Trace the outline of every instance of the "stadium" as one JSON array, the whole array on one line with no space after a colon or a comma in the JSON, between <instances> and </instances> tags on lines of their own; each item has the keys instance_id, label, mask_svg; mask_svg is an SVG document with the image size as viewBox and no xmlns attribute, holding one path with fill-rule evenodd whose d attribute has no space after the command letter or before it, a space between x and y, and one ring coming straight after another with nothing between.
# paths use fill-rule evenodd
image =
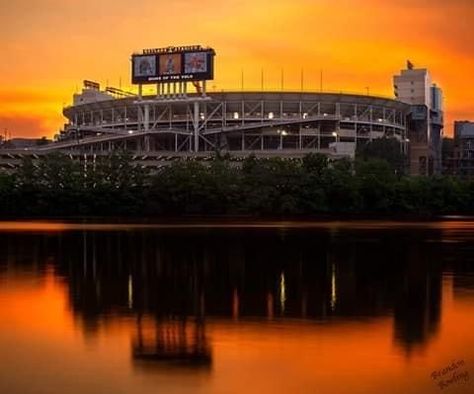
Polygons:
<instances>
[{"instance_id":1,"label":"stadium","mask_svg":"<svg viewBox=\"0 0 474 394\"><path fill-rule=\"evenodd\" d=\"M261 157L301 157L312 152L319 152L335 158L353 157L358 145L385 136L399 139L401 151L407 151L407 119L410 109L408 105L394 99L367 95L315 92L272 92L258 91L206 92L206 81L213 78L213 49L198 47L149 49L132 56L132 81L139 86L136 94L109 87L102 90L98 83L85 80L82 92L74 95L73 104L62 110L67 122L55 142L34 148L34 154L43 154L57 150L72 155L101 155L116 150L126 150L145 165L155 166L184 157L199 160L206 160L218 152L237 160L251 154ZM156 85L156 94L143 96L141 87L146 84ZM193 68L186 72L188 55L193 55ZM205 67L202 72L195 73L198 67ZM14 152L10 152L10 159L16 159ZM32 153L23 151L22 155Z\"/></svg>"}]
</instances>

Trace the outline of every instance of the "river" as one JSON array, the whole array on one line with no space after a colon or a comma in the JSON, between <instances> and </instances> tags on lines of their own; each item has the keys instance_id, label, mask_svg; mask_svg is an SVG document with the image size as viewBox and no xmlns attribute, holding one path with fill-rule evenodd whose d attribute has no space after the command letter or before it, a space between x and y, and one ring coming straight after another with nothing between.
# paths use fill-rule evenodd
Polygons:
<instances>
[{"instance_id":1,"label":"river","mask_svg":"<svg viewBox=\"0 0 474 394\"><path fill-rule=\"evenodd\" d=\"M474 220L454 218L431 222L342 221L334 222L197 222L153 224L38 221L0 223L0 393L11 394L102 393L414 393L474 393Z\"/></svg>"}]
</instances>

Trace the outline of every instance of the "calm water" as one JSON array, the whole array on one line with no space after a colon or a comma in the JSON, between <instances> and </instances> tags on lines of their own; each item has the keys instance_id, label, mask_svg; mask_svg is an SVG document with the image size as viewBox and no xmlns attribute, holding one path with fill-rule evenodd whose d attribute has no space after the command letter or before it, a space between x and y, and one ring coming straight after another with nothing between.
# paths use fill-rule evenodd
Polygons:
<instances>
[{"instance_id":1,"label":"calm water","mask_svg":"<svg viewBox=\"0 0 474 394\"><path fill-rule=\"evenodd\" d=\"M398 223L376 222L231 224L211 225L104 225L49 223L0 223L0 394L59 393L468 393L474 393L474 222L453 220L434 223Z\"/></svg>"}]
</instances>

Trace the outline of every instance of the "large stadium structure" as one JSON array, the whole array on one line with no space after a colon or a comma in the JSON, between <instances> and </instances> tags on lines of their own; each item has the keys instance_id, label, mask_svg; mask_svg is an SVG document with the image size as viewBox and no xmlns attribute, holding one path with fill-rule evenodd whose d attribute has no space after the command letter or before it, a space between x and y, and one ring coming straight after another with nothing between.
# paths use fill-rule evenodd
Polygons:
<instances>
[{"instance_id":1,"label":"large stadium structure","mask_svg":"<svg viewBox=\"0 0 474 394\"><path fill-rule=\"evenodd\" d=\"M353 156L358 145L384 136L393 137L400 141L400 150L407 151L407 120L410 109L408 105L394 99L366 95L314 92L206 92L205 81L190 81L177 79L177 81L155 82L157 87L155 95L143 95L141 84L137 95L107 86L103 91L96 82L85 81L82 92L74 95L73 104L62 111L68 122L54 143L19 151L0 152L0 165L14 166L24 154L39 155L54 151L60 151L79 158L104 154L116 150L126 150L143 165L160 167L168 162L182 158L197 160L206 160L216 153L227 154L234 160L253 154L258 157L301 157L312 152L319 152L335 158ZM137 60L153 66L156 73L162 57L168 57L173 60L176 53L169 54L169 49L159 49L157 53L148 51L135 56ZM198 47L199 52L183 52L183 56L203 56L204 50L211 60L212 50ZM189 93L187 87L192 84L196 87L196 93ZM134 72L150 71L134 65Z\"/></svg>"}]
</instances>

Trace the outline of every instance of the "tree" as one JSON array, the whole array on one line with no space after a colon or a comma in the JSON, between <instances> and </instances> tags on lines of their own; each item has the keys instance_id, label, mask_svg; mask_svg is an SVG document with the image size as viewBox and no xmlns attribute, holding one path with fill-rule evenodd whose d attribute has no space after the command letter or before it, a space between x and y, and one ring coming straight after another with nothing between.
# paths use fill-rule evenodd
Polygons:
<instances>
[{"instance_id":1,"label":"tree","mask_svg":"<svg viewBox=\"0 0 474 394\"><path fill-rule=\"evenodd\" d=\"M320 177L325 169L328 167L329 161L326 155L319 153L311 153L304 156L302 163L303 169L309 174L314 175Z\"/></svg>"},{"instance_id":2,"label":"tree","mask_svg":"<svg viewBox=\"0 0 474 394\"><path fill-rule=\"evenodd\" d=\"M14 213L17 207L16 204L18 200L15 195L15 175L7 173L2 171L0 174L0 213L5 214L10 214Z\"/></svg>"},{"instance_id":3,"label":"tree","mask_svg":"<svg viewBox=\"0 0 474 394\"><path fill-rule=\"evenodd\" d=\"M386 212L390 210L393 204L394 192L394 186L397 180L392 167L386 160L376 159L371 159L367 160L359 160L355 162L356 170L356 176L358 187L362 202L362 209L367 212L377 212L381 211Z\"/></svg>"},{"instance_id":4,"label":"tree","mask_svg":"<svg viewBox=\"0 0 474 394\"><path fill-rule=\"evenodd\" d=\"M375 139L364 144L359 144L357 148L356 155L356 160L382 159L387 161L395 173L400 176L405 174L407 169L407 160L406 155L402 153L400 142L394 138L383 137Z\"/></svg>"},{"instance_id":5,"label":"tree","mask_svg":"<svg viewBox=\"0 0 474 394\"><path fill-rule=\"evenodd\" d=\"M323 180L323 185L325 192L328 210L333 212L342 213L356 212L359 210L360 202L360 198L355 180L351 161L347 159L342 159L334 162L324 171L322 176Z\"/></svg>"}]
</instances>

